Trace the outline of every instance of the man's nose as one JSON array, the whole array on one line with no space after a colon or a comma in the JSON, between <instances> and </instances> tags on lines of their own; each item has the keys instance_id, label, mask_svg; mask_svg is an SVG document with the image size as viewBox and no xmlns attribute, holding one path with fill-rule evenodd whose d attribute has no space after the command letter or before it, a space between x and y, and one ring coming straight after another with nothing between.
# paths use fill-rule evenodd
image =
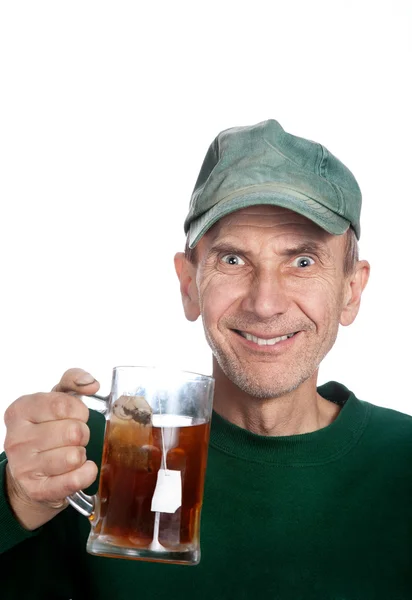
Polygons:
<instances>
[{"instance_id":1,"label":"man's nose","mask_svg":"<svg viewBox=\"0 0 412 600\"><path fill-rule=\"evenodd\" d=\"M242 302L242 309L252 313L261 319L269 319L276 315L285 313L288 309L289 301L285 288L285 284L280 273L272 269L268 268L259 271L255 278L250 282L250 286Z\"/></svg>"}]
</instances>

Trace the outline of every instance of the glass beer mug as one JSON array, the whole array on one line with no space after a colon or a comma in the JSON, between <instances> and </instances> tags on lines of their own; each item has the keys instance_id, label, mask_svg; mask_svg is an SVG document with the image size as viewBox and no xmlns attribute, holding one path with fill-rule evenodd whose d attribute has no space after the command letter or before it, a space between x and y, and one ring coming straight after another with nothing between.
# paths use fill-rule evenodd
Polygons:
<instances>
[{"instance_id":1,"label":"glass beer mug","mask_svg":"<svg viewBox=\"0 0 412 600\"><path fill-rule=\"evenodd\" d=\"M123 558L194 565L200 561L200 521L214 391L214 379L205 375L154 367L115 367L113 371L111 392L108 398L80 396L91 407L90 398L99 399L99 411L106 415L106 423L98 493L91 497L80 491L68 497L70 504L90 520L91 528L86 550L92 554Z\"/></svg>"}]
</instances>

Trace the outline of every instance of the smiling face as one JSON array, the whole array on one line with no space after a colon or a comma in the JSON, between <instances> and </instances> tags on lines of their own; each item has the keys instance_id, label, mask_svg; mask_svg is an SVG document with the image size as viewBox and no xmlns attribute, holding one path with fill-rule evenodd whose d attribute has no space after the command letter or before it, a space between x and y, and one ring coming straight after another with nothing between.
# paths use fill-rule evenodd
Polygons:
<instances>
[{"instance_id":1,"label":"smiling face","mask_svg":"<svg viewBox=\"0 0 412 600\"><path fill-rule=\"evenodd\" d=\"M343 268L346 243L345 236L332 236L302 216L282 208L270 206L255 206L238 211L222 219L201 239L197 247L197 265L190 264L179 254L176 258L176 268L180 279L186 316L193 321L201 314L206 337L220 368L227 378L245 393L257 398L276 398L294 390L316 373L320 363L335 341L340 323L346 325L353 321L358 311L361 292L367 280L368 264L359 263L353 274L345 277Z\"/></svg>"}]
</instances>

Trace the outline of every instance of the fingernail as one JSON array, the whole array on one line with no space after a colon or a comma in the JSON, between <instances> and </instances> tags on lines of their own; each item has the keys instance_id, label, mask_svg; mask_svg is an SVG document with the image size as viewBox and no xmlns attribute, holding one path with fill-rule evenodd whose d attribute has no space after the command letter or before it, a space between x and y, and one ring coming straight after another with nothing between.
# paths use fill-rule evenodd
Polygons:
<instances>
[{"instance_id":1,"label":"fingernail","mask_svg":"<svg viewBox=\"0 0 412 600\"><path fill-rule=\"evenodd\" d=\"M75 383L78 385L88 385L96 381L95 380L95 379L90 373L84 372L76 378Z\"/></svg>"}]
</instances>

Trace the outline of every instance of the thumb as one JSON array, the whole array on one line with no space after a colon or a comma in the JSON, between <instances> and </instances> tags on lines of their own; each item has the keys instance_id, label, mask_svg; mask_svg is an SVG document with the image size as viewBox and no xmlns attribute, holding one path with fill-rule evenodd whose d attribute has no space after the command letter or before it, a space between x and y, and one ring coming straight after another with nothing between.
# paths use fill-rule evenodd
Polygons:
<instances>
[{"instance_id":1,"label":"thumb","mask_svg":"<svg viewBox=\"0 0 412 600\"><path fill-rule=\"evenodd\" d=\"M97 392L100 387L100 385L92 375L86 371L79 368L73 368L66 371L63 375L59 383L55 386L54 386L52 391L63 392L80 392L86 394L93 394Z\"/></svg>"}]
</instances>

